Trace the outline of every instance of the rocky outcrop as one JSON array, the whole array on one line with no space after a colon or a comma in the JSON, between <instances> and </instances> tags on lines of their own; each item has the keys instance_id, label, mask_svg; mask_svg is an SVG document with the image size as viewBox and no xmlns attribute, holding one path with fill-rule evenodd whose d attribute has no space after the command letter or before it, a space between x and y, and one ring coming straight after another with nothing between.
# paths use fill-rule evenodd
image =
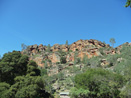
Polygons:
<instances>
[{"instance_id":1,"label":"rocky outcrop","mask_svg":"<svg viewBox=\"0 0 131 98\"><path fill-rule=\"evenodd\" d=\"M110 63L105 59L103 59L99 62L101 62L101 66L104 67L105 67Z\"/></svg>"},{"instance_id":2,"label":"rocky outcrop","mask_svg":"<svg viewBox=\"0 0 131 98\"><path fill-rule=\"evenodd\" d=\"M80 59L82 60L84 56L87 56L89 58L96 56L98 56L102 54L99 52L99 48L105 47L107 48L111 47L107 44L105 44L101 42L96 40L91 39L89 40L79 40L75 42L70 45L62 45L56 44L51 47L49 48L51 49L47 49L50 47L44 46L42 44L38 45L35 44L35 45L28 46L26 50L22 51L23 55L25 53L30 56L31 59L35 61L36 61L36 63L40 66L44 66L44 62L43 64L42 61L49 60L52 62L50 63L55 63L60 62L61 54L61 52L59 51L65 52L66 61L68 62L72 62L74 61L74 57L82 58ZM113 50L105 51L105 54L114 54L116 53L115 49ZM77 55L75 55L75 52L77 52ZM42 56L37 56L37 55L41 55Z\"/></svg>"},{"instance_id":3,"label":"rocky outcrop","mask_svg":"<svg viewBox=\"0 0 131 98\"><path fill-rule=\"evenodd\" d=\"M67 45L62 45L56 44L52 46L51 49L53 52L60 51L61 50L65 52L69 51L69 46Z\"/></svg>"},{"instance_id":4,"label":"rocky outcrop","mask_svg":"<svg viewBox=\"0 0 131 98\"><path fill-rule=\"evenodd\" d=\"M105 51L106 55L110 54L114 55L112 54L116 54L116 50L115 49L111 49L113 50Z\"/></svg>"},{"instance_id":5,"label":"rocky outcrop","mask_svg":"<svg viewBox=\"0 0 131 98\"><path fill-rule=\"evenodd\" d=\"M53 63L60 62L60 56L58 54L54 53L53 53L49 55L48 56L48 57L51 61Z\"/></svg>"}]
</instances>

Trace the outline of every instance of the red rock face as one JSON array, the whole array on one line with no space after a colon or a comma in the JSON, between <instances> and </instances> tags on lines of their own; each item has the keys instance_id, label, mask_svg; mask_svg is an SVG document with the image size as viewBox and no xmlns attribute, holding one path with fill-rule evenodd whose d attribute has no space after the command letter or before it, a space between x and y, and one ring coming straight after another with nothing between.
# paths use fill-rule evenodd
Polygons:
<instances>
[{"instance_id":1,"label":"red rock face","mask_svg":"<svg viewBox=\"0 0 131 98\"><path fill-rule=\"evenodd\" d=\"M74 53L73 52L71 53L66 56L66 60L67 62L71 62L74 61Z\"/></svg>"},{"instance_id":2,"label":"red rock face","mask_svg":"<svg viewBox=\"0 0 131 98\"><path fill-rule=\"evenodd\" d=\"M54 53L48 56L52 63L60 62L60 56Z\"/></svg>"},{"instance_id":3,"label":"red rock face","mask_svg":"<svg viewBox=\"0 0 131 98\"><path fill-rule=\"evenodd\" d=\"M116 50L112 49L113 50L106 51L104 52L108 55L109 54L113 54L112 55L116 53Z\"/></svg>"},{"instance_id":4,"label":"red rock face","mask_svg":"<svg viewBox=\"0 0 131 98\"><path fill-rule=\"evenodd\" d=\"M107 48L111 47L107 44L105 44L99 41L91 39L92 40L79 40L70 45L61 45L57 44L53 45L50 49L51 52L47 51L46 52L47 48L47 47L42 45L41 43L38 47L38 45L33 45L28 47L28 49L23 51L22 52L26 51L32 60L36 61L36 62L39 66L43 66L45 65L41 62L47 59L51 60L52 63L60 62L60 54L55 53L61 51L68 53L64 56L66 57L66 61L68 62L72 62L74 61L74 57L76 50L78 54L77 57L78 57L82 59L85 55L89 58L93 57L94 56L98 56L100 55L99 48L105 47ZM116 53L115 48L114 50L106 51L104 52L107 54L114 54ZM38 54L42 56L40 57L35 57L37 54L38 56ZM44 54L47 54L45 57Z\"/></svg>"}]
</instances>

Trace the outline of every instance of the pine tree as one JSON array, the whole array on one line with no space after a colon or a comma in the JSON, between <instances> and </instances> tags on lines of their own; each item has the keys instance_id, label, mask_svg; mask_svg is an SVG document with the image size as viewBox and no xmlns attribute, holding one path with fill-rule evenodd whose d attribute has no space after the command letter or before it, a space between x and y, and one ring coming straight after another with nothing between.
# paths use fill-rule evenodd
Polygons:
<instances>
[{"instance_id":1,"label":"pine tree","mask_svg":"<svg viewBox=\"0 0 131 98\"><path fill-rule=\"evenodd\" d=\"M67 39L65 45L68 45L68 41Z\"/></svg>"}]
</instances>

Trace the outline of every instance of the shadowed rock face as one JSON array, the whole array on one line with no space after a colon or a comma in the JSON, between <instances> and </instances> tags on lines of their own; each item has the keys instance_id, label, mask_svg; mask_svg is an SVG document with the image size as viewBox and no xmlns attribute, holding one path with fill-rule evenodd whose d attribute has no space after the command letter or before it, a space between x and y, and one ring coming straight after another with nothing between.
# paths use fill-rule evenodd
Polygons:
<instances>
[{"instance_id":1,"label":"shadowed rock face","mask_svg":"<svg viewBox=\"0 0 131 98\"><path fill-rule=\"evenodd\" d=\"M36 61L36 63L40 66L44 66L44 62L43 64L42 61L47 60L51 62L51 63L55 63L60 62L61 56L64 56L65 57L67 62L70 62L74 61L74 57L79 57L77 58L83 59L84 56L87 56L89 58L96 56L102 55L101 54L99 50L99 48L109 48L111 47L107 44L105 44L101 42L96 40L91 39L89 40L79 40L75 42L70 45L62 45L56 44L49 48L51 49L48 50L47 46L43 46L42 44L38 45L35 44L35 45L28 46L27 49L22 51L21 53L23 54L27 54L30 58L32 60ZM104 51L105 54L114 54L116 53L118 49L112 49L108 51ZM64 52L64 55L61 55L62 52ZM77 52L77 56L76 54ZM50 64L49 65L50 67Z\"/></svg>"}]
</instances>

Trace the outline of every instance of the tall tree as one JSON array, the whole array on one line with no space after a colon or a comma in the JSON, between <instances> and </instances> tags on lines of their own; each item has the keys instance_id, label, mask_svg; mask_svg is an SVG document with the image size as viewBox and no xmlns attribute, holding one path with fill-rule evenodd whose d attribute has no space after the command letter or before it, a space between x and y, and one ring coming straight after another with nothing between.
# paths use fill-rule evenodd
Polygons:
<instances>
[{"instance_id":1,"label":"tall tree","mask_svg":"<svg viewBox=\"0 0 131 98\"><path fill-rule=\"evenodd\" d=\"M26 49L27 49L27 44L26 46L23 42L21 45L22 51Z\"/></svg>"},{"instance_id":2,"label":"tall tree","mask_svg":"<svg viewBox=\"0 0 131 98\"><path fill-rule=\"evenodd\" d=\"M4 55L0 62L0 98L49 98L53 97L45 90L45 83L43 79L40 75L40 70L38 68L37 64L33 61L29 61L28 57L24 55L17 51L13 51L5 54Z\"/></svg>"},{"instance_id":3,"label":"tall tree","mask_svg":"<svg viewBox=\"0 0 131 98\"><path fill-rule=\"evenodd\" d=\"M65 45L68 45L68 41L67 39Z\"/></svg>"},{"instance_id":4,"label":"tall tree","mask_svg":"<svg viewBox=\"0 0 131 98\"><path fill-rule=\"evenodd\" d=\"M112 39L111 37L110 42L112 45L112 47L114 47L114 43L116 43L115 39L113 37Z\"/></svg>"},{"instance_id":5,"label":"tall tree","mask_svg":"<svg viewBox=\"0 0 131 98\"><path fill-rule=\"evenodd\" d=\"M1 59L0 66L0 81L2 82L6 82L10 84L13 84L14 83L14 79L16 76L25 75L26 73L27 68L28 58L27 56L22 56L20 52L16 51L12 51L14 52L4 54L3 58Z\"/></svg>"},{"instance_id":6,"label":"tall tree","mask_svg":"<svg viewBox=\"0 0 131 98\"><path fill-rule=\"evenodd\" d=\"M51 48L50 44L48 44L47 49L47 50L49 53Z\"/></svg>"}]
</instances>

